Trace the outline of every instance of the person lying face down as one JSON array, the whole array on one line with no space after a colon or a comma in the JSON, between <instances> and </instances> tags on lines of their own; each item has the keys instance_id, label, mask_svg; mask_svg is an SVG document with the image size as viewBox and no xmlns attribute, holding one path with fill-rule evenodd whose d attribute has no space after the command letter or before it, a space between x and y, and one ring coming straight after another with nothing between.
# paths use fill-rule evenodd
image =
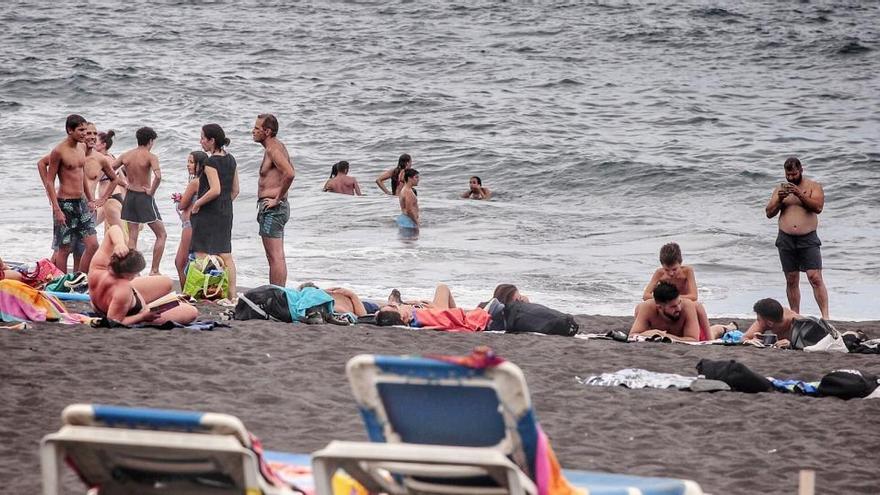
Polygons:
<instances>
[{"instance_id":1,"label":"person lying face down","mask_svg":"<svg viewBox=\"0 0 880 495\"><path fill-rule=\"evenodd\" d=\"M801 315L790 309L783 307L777 300L770 298L766 298L758 301L754 304L753 309L756 314L756 320L749 328L743 336L744 341L756 338L760 338L760 334L767 333L774 333L777 337L777 345L781 347L787 347L790 341L793 324L796 320L801 318Z\"/></svg>"},{"instance_id":2,"label":"person lying face down","mask_svg":"<svg viewBox=\"0 0 880 495\"><path fill-rule=\"evenodd\" d=\"M466 310L457 307L449 287L444 284L438 284L432 301L411 302L410 304L393 302L381 307L376 315L376 324L380 326L405 325L416 327L442 330L465 331L482 331L487 327L491 318L487 312L481 308Z\"/></svg>"},{"instance_id":3,"label":"person lying face down","mask_svg":"<svg viewBox=\"0 0 880 495\"><path fill-rule=\"evenodd\" d=\"M198 317L198 310L193 306L183 302L176 306L163 312L151 310L148 304L172 292L172 283L170 278L161 275L144 277L137 276L146 266L143 256L136 250L128 248L123 232L119 226L113 225L107 231L104 240L92 261L88 275L90 299L95 310L108 319L127 326L145 322L160 324L171 321L187 325Z\"/></svg>"},{"instance_id":4,"label":"person lying face down","mask_svg":"<svg viewBox=\"0 0 880 495\"><path fill-rule=\"evenodd\" d=\"M658 282L653 291L653 298L639 304L635 309L635 320L630 330L630 335L636 335L651 330L659 330L688 341L701 341L719 338L728 327L721 325L709 325L708 318L699 314L698 303L681 297L677 288L669 282Z\"/></svg>"}]
</instances>

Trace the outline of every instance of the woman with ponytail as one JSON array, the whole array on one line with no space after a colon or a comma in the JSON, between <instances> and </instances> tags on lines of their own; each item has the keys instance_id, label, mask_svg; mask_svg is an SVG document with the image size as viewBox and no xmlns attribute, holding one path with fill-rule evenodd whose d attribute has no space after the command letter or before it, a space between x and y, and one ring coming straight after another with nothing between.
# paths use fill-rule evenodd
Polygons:
<instances>
[{"instance_id":1,"label":"woman with ponytail","mask_svg":"<svg viewBox=\"0 0 880 495\"><path fill-rule=\"evenodd\" d=\"M192 240L191 247L198 259L207 255L218 255L223 259L229 282L229 298L231 302L236 302L236 270L232 254L231 240L233 220L233 200L239 195L239 180L236 161L225 149L230 142L222 128L217 124L203 125L200 142L203 149L208 155L202 175L199 179L198 198L192 205L190 221L192 225Z\"/></svg>"}]
</instances>

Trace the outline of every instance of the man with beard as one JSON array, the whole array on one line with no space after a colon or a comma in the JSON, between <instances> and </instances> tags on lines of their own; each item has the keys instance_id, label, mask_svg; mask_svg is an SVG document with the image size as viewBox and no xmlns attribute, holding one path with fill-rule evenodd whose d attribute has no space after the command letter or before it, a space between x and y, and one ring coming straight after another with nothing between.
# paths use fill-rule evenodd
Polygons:
<instances>
[{"instance_id":1,"label":"man with beard","mask_svg":"<svg viewBox=\"0 0 880 495\"><path fill-rule=\"evenodd\" d=\"M784 163L786 182L775 187L765 210L769 219L779 214L778 224L779 230L776 242L782 267L786 280L786 291L790 309L796 313L800 313L800 303L799 276L801 271L806 272L823 319L829 319L827 290L822 276L821 243L816 232L818 225L818 216L824 209L824 191L819 183L803 176L803 168L801 163L796 157L790 157Z\"/></svg>"},{"instance_id":2,"label":"man with beard","mask_svg":"<svg viewBox=\"0 0 880 495\"><path fill-rule=\"evenodd\" d=\"M723 325L713 325L708 328L700 328L696 302L681 297L675 285L664 281L657 284L653 290L653 298L642 302L635 308L635 320L630 330L630 336L653 330L662 331L681 340L690 341L703 341L719 338L728 328Z\"/></svg>"}]
</instances>

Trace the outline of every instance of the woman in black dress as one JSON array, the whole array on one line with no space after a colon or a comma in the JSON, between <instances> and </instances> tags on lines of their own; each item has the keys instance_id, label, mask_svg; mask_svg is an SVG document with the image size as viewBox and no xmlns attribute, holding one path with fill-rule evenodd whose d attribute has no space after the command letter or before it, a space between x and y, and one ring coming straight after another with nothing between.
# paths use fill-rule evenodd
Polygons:
<instances>
[{"instance_id":1,"label":"woman in black dress","mask_svg":"<svg viewBox=\"0 0 880 495\"><path fill-rule=\"evenodd\" d=\"M200 142L203 149L209 156L200 179L198 194L199 199L193 204L191 212L192 234L192 248L198 259L208 254L220 256L224 261L229 280L229 300L236 301L236 270L232 254L231 238L233 219L233 210L232 201L239 195L239 181L236 162L233 156L224 149L230 142L222 128L216 124L203 125Z\"/></svg>"}]
</instances>

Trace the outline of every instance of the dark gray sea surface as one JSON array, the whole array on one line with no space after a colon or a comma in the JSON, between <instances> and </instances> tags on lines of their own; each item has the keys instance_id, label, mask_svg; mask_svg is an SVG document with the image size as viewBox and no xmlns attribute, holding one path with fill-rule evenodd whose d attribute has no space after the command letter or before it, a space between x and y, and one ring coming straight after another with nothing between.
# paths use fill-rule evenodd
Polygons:
<instances>
[{"instance_id":1,"label":"dark gray sea surface","mask_svg":"<svg viewBox=\"0 0 880 495\"><path fill-rule=\"evenodd\" d=\"M701 298L711 315L748 315L756 298L773 296L785 302L784 281L775 245L776 220L765 217L764 208L790 154L803 160L806 175L823 183L827 198L819 229L833 318L880 318L880 194L880 3L851 1L691 2L250 2L244 1L66 2L62 3L6 1L0 7L0 257L16 260L50 255L52 214L35 169L36 161L64 138L64 116L75 112L118 134L112 153L134 147L134 130L146 124L156 129L163 180L157 196L170 236L161 269L170 275L181 228L169 196L185 187L187 153L198 148L200 126L213 121L225 127L239 167L242 192L235 204L234 248L241 286L266 283L268 270L255 220L257 174L263 149L249 135L257 113L275 112L297 170L285 240L290 284L311 280L323 286L343 285L376 299L398 286L406 297L429 297L436 282L447 282L463 306L489 298L496 283L514 283L536 301L577 313L630 314L657 264L660 245L676 240L696 272ZM401 239L396 228L397 198L382 195L373 180L408 152L421 174L419 193L423 224L418 240ZM367 196L356 198L320 192L332 164L347 159ZM473 174L496 193L490 202L459 200ZM802 313L819 314L808 283L802 279ZM153 235L142 234L140 247L149 255Z\"/></svg>"}]
</instances>

